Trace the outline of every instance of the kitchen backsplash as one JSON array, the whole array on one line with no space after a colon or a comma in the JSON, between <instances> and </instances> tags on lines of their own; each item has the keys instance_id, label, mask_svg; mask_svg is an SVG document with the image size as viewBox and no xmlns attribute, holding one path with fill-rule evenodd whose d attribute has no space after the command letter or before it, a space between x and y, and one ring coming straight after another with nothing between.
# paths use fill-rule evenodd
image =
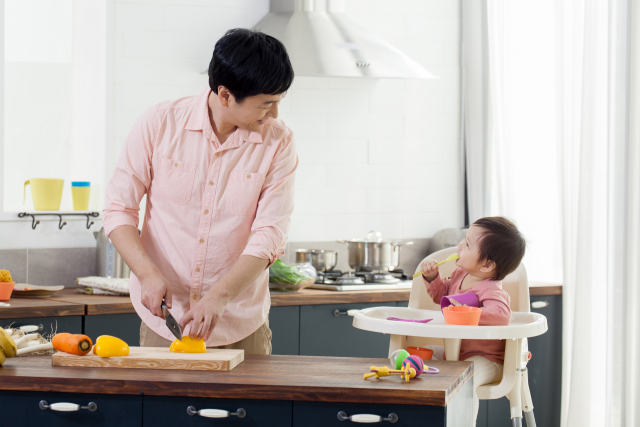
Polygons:
<instances>
[{"instance_id":1,"label":"kitchen backsplash","mask_svg":"<svg viewBox=\"0 0 640 427\"><path fill-rule=\"evenodd\" d=\"M9 270L14 281L18 283L27 283L37 285L44 285L74 287L76 277L95 276L96 268L96 247L91 247L81 248L23 249L12 249L0 250L0 268ZM338 251L338 263L335 268L344 271L348 271L348 252L345 244L324 241L324 242L289 242L282 260L286 263L295 263L295 251L302 248L309 249L326 249ZM407 273L413 273L421 260L429 253L430 238L422 239L408 239L404 241L414 241L413 245L402 246L400 257L400 267Z\"/></svg>"}]
</instances>

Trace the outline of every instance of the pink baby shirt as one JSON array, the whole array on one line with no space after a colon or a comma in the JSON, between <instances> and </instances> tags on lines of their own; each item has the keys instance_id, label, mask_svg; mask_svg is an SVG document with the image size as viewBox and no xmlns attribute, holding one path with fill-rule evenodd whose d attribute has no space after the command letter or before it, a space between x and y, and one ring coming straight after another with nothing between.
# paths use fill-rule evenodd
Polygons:
<instances>
[{"instance_id":1,"label":"pink baby shirt","mask_svg":"<svg viewBox=\"0 0 640 427\"><path fill-rule=\"evenodd\" d=\"M439 275L430 283L422 276L428 293L435 303L440 303L441 297L472 292L478 297L479 305L482 309L479 325L508 325L511 317L510 302L510 297L502 288L502 282L489 279L485 280L466 290L460 290L463 279L469 274L461 268L456 268L449 279L444 279ZM459 360L465 360L470 357L478 355L496 363L504 364L505 341L501 340L462 340L460 349Z\"/></svg>"}]
</instances>

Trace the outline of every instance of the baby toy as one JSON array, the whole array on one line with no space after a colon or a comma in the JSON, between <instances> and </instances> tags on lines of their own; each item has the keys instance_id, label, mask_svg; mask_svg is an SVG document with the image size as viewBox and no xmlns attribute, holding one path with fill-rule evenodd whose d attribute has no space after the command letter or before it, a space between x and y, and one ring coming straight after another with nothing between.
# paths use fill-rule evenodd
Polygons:
<instances>
[{"instance_id":1,"label":"baby toy","mask_svg":"<svg viewBox=\"0 0 640 427\"><path fill-rule=\"evenodd\" d=\"M366 379L374 376L378 378L385 376L395 375L399 375L408 382L410 378L416 378L416 370L407 364L403 370L392 370L385 366L380 367L372 366L370 367L371 373L364 374L364 379Z\"/></svg>"}]
</instances>

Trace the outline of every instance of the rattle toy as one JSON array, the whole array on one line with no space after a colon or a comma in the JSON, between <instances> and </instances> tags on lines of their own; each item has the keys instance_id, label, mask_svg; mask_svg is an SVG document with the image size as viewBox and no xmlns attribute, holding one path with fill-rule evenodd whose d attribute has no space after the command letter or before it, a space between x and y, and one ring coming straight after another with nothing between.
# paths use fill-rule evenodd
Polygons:
<instances>
[{"instance_id":1,"label":"rattle toy","mask_svg":"<svg viewBox=\"0 0 640 427\"><path fill-rule=\"evenodd\" d=\"M385 366L380 367L372 366L370 367L371 373L364 374L364 379L366 379L374 376L378 378L385 376L395 375L399 375L408 382L410 378L416 378L416 370L407 364L403 370L392 370Z\"/></svg>"},{"instance_id":2,"label":"rattle toy","mask_svg":"<svg viewBox=\"0 0 640 427\"><path fill-rule=\"evenodd\" d=\"M396 370L400 370L402 367L402 363L406 358L410 356L410 355L407 351L403 349L399 349L399 350L394 351L390 357L390 363Z\"/></svg>"}]
</instances>

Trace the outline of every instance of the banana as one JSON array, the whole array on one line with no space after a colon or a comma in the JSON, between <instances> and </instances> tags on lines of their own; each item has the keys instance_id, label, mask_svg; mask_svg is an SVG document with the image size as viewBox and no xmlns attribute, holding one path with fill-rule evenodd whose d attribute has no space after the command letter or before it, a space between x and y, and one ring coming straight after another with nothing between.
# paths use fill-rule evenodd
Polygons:
<instances>
[{"instance_id":1,"label":"banana","mask_svg":"<svg viewBox=\"0 0 640 427\"><path fill-rule=\"evenodd\" d=\"M0 368L3 365L6 360L6 357L2 349L0 349Z\"/></svg>"},{"instance_id":2,"label":"banana","mask_svg":"<svg viewBox=\"0 0 640 427\"><path fill-rule=\"evenodd\" d=\"M17 346L14 340L4 329L0 328L0 347L3 351L5 356L9 358L15 357L17 353Z\"/></svg>"}]
</instances>

